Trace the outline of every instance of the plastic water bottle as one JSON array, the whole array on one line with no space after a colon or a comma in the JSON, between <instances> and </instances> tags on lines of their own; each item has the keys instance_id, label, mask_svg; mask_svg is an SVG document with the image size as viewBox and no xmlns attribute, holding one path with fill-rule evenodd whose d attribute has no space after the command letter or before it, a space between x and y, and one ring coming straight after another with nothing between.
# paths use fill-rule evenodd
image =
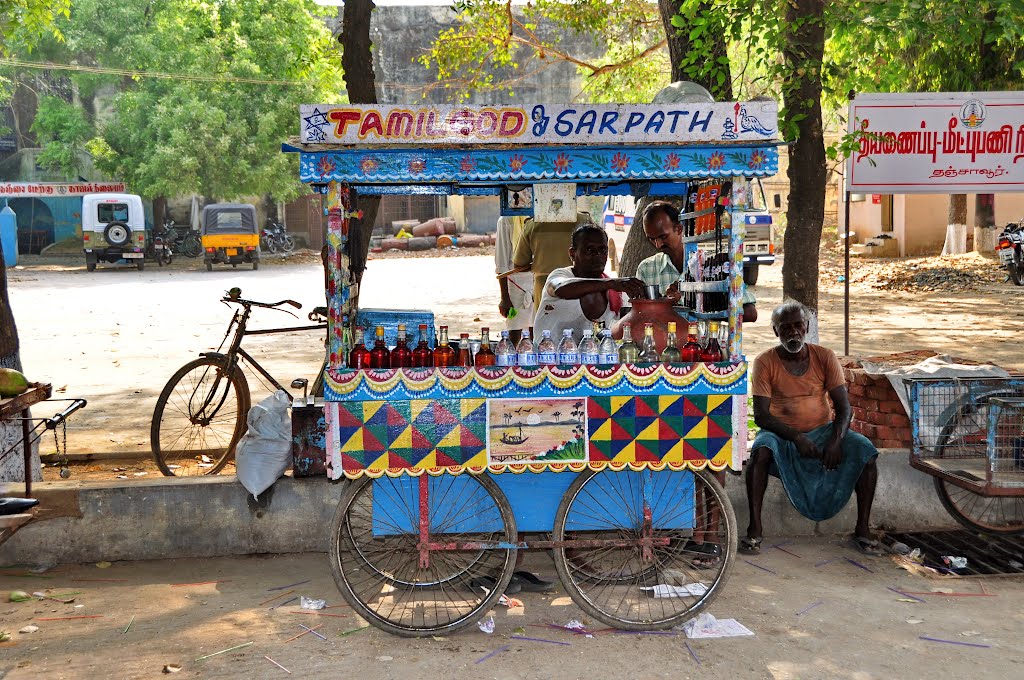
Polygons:
<instances>
[{"instance_id":1,"label":"plastic water bottle","mask_svg":"<svg viewBox=\"0 0 1024 680\"><path fill-rule=\"evenodd\" d=\"M542 330L542 338L537 347L538 360L541 365L556 365L558 362L558 355L555 344L551 338L551 334L550 330Z\"/></svg>"},{"instance_id":2,"label":"plastic water bottle","mask_svg":"<svg viewBox=\"0 0 1024 680\"><path fill-rule=\"evenodd\" d=\"M600 359L599 363L603 365L613 365L618 363L619 357L619 353L617 345L608 329L602 329L600 333L601 339L599 347Z\"/></svg>"},{"instance_id":3,"label":"plastic water bottle","mask_svg":"<svg viewBox=\"0 0 1024 680\"><path fill-rule=\"evenodd\" d=\"M583 337L579 345L580 363L587 365L597 365L600 360L599 348L593 337L593 331L589 329L583 330Z\"/></svg>"},{"instance_id":4,"label":"plastic water bottle","mask_svg":"<svg viewBox=\"0 0 1024 680\"><path fill-rule=\"evenodd\" d=\"M528 367L536 366L538 362L537 354L528 330L523 330L522 337L516 349L517 353L517 363L519 366Z\"/></svg>"},{"instance_id":5,"label":"plastic water bottle","mask_svg":"<svg viewBox=\"0 0 1024 680\"><path fill-rule=\"evenodd\" d=\"M561 365L578 365L580 362L580 358L574 338L572 329L563 329L563 335L558 346L558 363Z\"/></svg>"},{"instance_id":6,"label":"plastic water bottle","mask_svg":"<svg viewBox=\"0 0 1024 680\"><path fill-rule=\"evenodd\" d=\"M496 361L496 366L512 366L516 365L516 350L509 339L509 333L506 329L501 332L501 338L495 349Z\"/></svg>"}]
</instances>

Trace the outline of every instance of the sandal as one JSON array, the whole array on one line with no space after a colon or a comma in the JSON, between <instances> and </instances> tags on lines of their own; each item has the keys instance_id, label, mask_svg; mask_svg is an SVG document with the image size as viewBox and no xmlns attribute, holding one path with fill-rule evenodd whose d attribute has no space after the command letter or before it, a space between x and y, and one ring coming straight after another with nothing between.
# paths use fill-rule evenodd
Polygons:
<instances>
[{"instance_id":1,"label":"sandal","mask_svg":"<svg viewBox=\"0 0 1024 680\"><path fill-rule=\"evenodd\" d=\"M761 551L761 545L763 541L763 537L758 537L754 538L750 537L744 537L739 540L738 550L740 553L750 555L758 555Z\"/></svg>"},{"instance_id":2,"label":"sandal","mask_svg":"<svg viewBox=\"0 0 1024 680\"><path fill-rule=\"evenodd\" d=\"M879 557L883 555L883 550L881 544L876 540L867 537L852 535L850 541L851 546L865 556Z\"/></svg>"},{"instance_id":3,"label":"sandal","mask_svg":"<svg viewBox=\"0 0 1024 680\"><path fill-rule=\"evenodd\" d=\"M471 584L474 587L481 588L491 592L497 585L495 579L487 576L481 576L472 579ZM504 594L509 595L520 592L521 588L521 584L512 579L504 591Z\"/></svg>"},{"instance_id":4,"label":"sandal","mask_svg":"<svg viewBox=\"0 0 1024 680\"><path fill-rule=\"evenodd\" d=\"M544 580L532 572L524 571L514 571L512 581L514 583L518 583L522 591L529 592L545 592L553 590L555 585L555 581Z\"/></svg>"}]
</instances>

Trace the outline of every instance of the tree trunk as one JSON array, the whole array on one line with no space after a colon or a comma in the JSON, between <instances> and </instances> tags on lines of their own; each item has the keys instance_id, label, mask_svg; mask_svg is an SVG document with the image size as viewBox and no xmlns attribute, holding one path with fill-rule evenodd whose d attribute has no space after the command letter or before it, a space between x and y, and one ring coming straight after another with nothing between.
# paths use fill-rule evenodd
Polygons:
<instances>
[{"instance_id":1,"label":"tree trunk","mask_svg":"<svg viewBox=\"0 0 1024 680\"><path fill-rule=\"evenodd\" d=\"M790 181L790 198L787 209L787 225L784 240L783 297L801 302L815 313L809 341L816 342L816 320L818 305L818 252L822 229L827 175L820 101L822 88L820 71L824 47L824 0L793 0L786 5L786 21L790 28L783 50L783 55L789 76L783 86L786 123L794 120L798 136L789 150L788 176Z\"/></svg>"},{"instance_id":2,"label":"tree trunk","mask_svg":"<svg viewBox=\"0 0 1024 680\"><path fill-rule=\"evenodd\" d=\"M3 255L2 245L0 245L0 367L21 370L19 338L8 295L8 285L6 273L6 266Z\"/></svg>"},{"instance_id":3,"label":"tree trunk","mask_svg":"<svg viewBox=\"0 0 1024 680\"><path fill-rule=\"evenodd\" d=\"M349 102L353 104L374 104L378 102L377 98L370 32L372 13L374 6L372 0L346 0L343 11L343 24L339 39L342 46L342 62ZM360 281L364 271L369 249L370 238L380 204L380 198L376 196L352 196L355 209L363 211L363 218L354 221L350 229L351 238L349 242L350 264L356 282Z\"/></svg>"},{"instance_id":4,"label":"tree trunk","mask_svg":"<svg viewBox=\"0 0 1024 680\"><path fill-rule=\"evenodd\" d=\"M967 209L966 194L956 194L949 197L948 217L946 238L942 253L943 255L956 254L962 254L967 252L967 219L966 215Z\"/></svg>"},{"instance_id":5,"label":"tree trunk","mask_svg":"<svg viewBox=\"0 0 1024 680\"><path fill-rule=\"evenodd\" d=\"M28 86L19 78L15 85L10 105L14 120L14 127L13 132L17 149L34 148L38 145L36 136L31 130L38 108L38 98L34 89Z\"/></svg>"},{"instance_id":6,"label":"tree trunk","mask_svg":"<svg viewBox=\"0 0 1024 680\"><path fill-rule=\"evenodd\" d=\"M671 76L673 82L689 80L698 83L710 91L717 101L729 101L733 98L731 78L727 77L720 87L716 80L710 73L704 76L693 76L686 74L682 66L683 59L693 50L689 37L689 30L678 29L670 22L678 13L683 0L659 0L659 8L668 44L672 71ZM634 275L640 262L658 252L647 240L643 232L641 217L644 210L654 197L646 197L638 203L636 214L627 236L620 261L619 276L629 277ZM713 57L727 56L725 40L720 33L714 32ZM712 2L701 2L700 14L705 15L712 14ZM727 65L722 68L728 69Z\"/></svg>"},{"instance_id":7,"label":"tree trunk","mask_svg":"<svg viewBox=\"0 0 1024 680\"><path fill-rule=\"evenodd\" d=\"M659 0L659 9L668 44L670 58L672 82L685 81L693 81L703 86L715 97L716 101L731 101L733 95L731 77L727 77L720 87L712 73L699 76L686 74L682 65L684 60L693 50L689 37L690 33L688 28L679 29L672 25L672 18L678 14L684 0ZM720 31L712 31L713 41L711 58L715 60L723 56L728 57L726 42ZM713 14L713 3L706 0L700 4L699 15L704 16ZM728 64L723 67L728 71Z\"/></svg>"},{"instance_id":8,"label":"tree trunk","mask_svg":"<svg viewBox=\"0 0 1024 680\"><path fill-rule=\"evenodd\" d=\"M164 196L158 196L153 198L152 204L153 208L153 222L155 231L162 228L164 221L167 216L167 198Z\"/></svg>"},{"instance_id":9,"label":"tree trunk","mask_svg":"<svg viewBox=\"0 0 1024 680\"><path fill-rule=\"evenodd\" d=\"M996 257L995 248L998 231L995 222L995 194L976 194L975 199L975 214L973 247L974 251L987 257Z\"/></svg>"}]
</instances>

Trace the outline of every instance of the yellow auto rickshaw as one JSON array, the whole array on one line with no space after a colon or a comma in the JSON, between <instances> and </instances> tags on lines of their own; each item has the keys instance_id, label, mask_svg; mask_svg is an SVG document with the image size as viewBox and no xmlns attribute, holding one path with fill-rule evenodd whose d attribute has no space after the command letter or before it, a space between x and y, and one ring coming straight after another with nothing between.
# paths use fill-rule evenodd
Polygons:
<instances>
[{"instance_id":1,"label":"yellow auto rickshaw","mask_svg":"<svg viewBox=\"0 0 1024 680\"><path fill-rule=\"evenodd\" d=\"M204 252L204 260L207 271L212 271L214 263L230 264L234 267L243 262L252 264L254 270L258 269L260 256L259 231L257 227L256 210L252 204L233 204L223 203L208 205L203 210L201 224L201 239Z\"/></svg>"}]
</instances>

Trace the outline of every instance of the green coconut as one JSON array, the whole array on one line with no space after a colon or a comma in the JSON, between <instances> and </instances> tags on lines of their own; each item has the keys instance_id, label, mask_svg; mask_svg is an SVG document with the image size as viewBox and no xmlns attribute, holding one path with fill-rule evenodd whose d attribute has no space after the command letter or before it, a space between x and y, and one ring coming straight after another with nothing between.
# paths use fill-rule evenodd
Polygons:
<instances>
[{"instance_id":1,"label":"green coconut","mask_svg":"<svg viewBox=\"0 0 1024 680\"><path fill-rule=\"evenodd\" d=\"M28 382L24 375L18 371L7 368L0 368L0 397L4 398L16 396L28 390Z\"/></svg>"}]
</instances>

